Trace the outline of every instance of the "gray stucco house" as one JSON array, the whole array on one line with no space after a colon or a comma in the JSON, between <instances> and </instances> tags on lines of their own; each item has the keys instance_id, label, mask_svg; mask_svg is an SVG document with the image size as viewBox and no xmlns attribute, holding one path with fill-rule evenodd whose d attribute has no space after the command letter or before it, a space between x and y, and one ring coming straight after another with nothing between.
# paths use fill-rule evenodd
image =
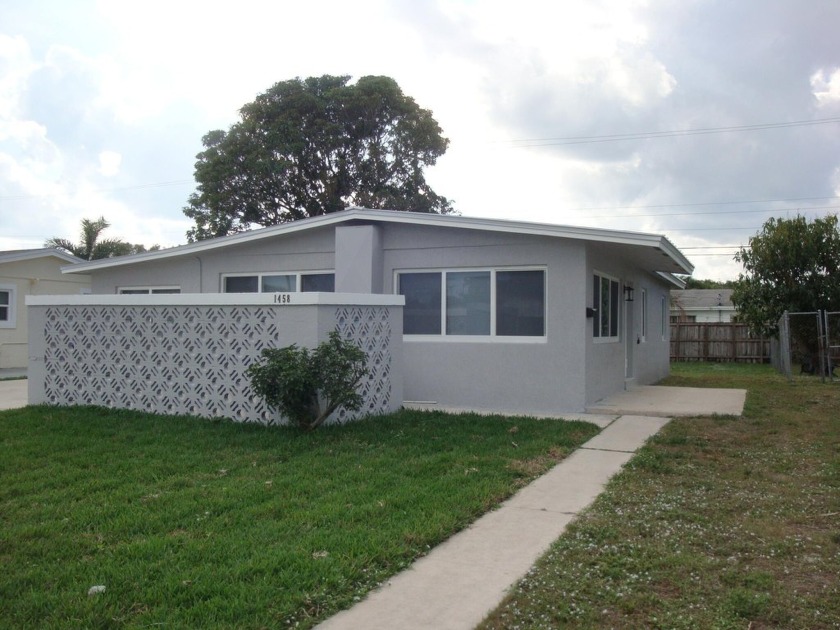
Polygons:
<instances>
[{"instance_id":1,"label":"gray stucco house","mask_svg":"<svg viewBox=\"0 0 840 630\"><path fill-rule=\"evenodd\" d=\"M662 235L522 222L353 208L337 213L149 253L77 264L64 269L65 273L90 275L93 294L224 293L321 291L354 294L402 294L405 298L403 317L403 400L447 407L540 413L576 412L631 383L650 384L669 374L669 289L683 286L672 274L691 274L692 264Z\"/></svg>"}]
</instances>

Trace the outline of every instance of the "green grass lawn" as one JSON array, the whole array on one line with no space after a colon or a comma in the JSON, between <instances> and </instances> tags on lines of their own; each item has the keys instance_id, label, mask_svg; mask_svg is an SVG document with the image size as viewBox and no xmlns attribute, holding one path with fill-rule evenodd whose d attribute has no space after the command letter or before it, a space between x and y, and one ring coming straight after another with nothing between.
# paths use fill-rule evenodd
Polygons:
<instances>
[{"instance_id":1,"label":"green grass lawn","mask_svg":"<svg viewBox=\"0 0 840 630\"><path fill-rule=\"evenodd\" d=\"M386 577L396 572L556 463L598 430L593 424L405 412L305 434L296 430L90 408L32 407L0 414L0 627L99 628L125 627L216 628L308 627L352 603ZM90 586L105 585L104 593L88 596Z\"/></svg>"},{"instance_id":2,"label":"green grass lawn","mask_svg":"<svg viewBox=\"0 0 840 630\"><path fill-rule=\"evenodd\" d=\"M789 383L766 366L722 364L675 364L666 385L745 388L749 391L744 418L695 418L674 420L641 451L587 512L575 522L482 628L568 628L805 629L840 628L840 383L821 384L818 377L801 377Z\"/></svg>"}]
</instances>

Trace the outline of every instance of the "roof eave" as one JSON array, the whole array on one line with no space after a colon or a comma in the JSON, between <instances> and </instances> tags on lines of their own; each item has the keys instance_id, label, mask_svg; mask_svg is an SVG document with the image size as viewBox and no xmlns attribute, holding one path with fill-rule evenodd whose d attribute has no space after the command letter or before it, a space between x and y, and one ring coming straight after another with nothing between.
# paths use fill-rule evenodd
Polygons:
<instances>
[{"instance_id":1,"label":"roof eave","mask_svg":"<svg viewBox=\"0 0 840 630\"><path fill-rule=\"evenodd\" d=\"M16 262L46 257L55 257L75 265L86 261L60 249L47 247L20 251L13 254L4 255L0 254L0 263Z\"/></svg>"},{"instance_id":2,"label":"roof eave","mask_svg":"<svg viewBox=\"0 0 840 630\"><path fill-rule=\"evenodd\" d=\"M689 274L693 271L693 267L677 248L664 236L655 234L526 222L423 213L365 209L353 207L343 211L251 231L207 240L157 251L81 263L61 269L65 273L79 273L153 260L163 260L168 258L198 254L234 243L242 244L275 236L359 219L387 223L420 224L430 226L547 236L639 246L654 247L673 262L666 268L670 269L675 265Z\"/></svg>"}]
</instances>

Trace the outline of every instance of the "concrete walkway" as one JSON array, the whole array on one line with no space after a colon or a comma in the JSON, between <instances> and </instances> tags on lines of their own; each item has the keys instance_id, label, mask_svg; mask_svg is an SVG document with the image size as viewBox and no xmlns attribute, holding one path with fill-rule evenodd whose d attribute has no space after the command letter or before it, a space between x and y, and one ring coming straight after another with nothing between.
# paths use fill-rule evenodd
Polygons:
<instances>
[{"instance_id":1,"label":"concrete walkway","mask_svg":"<svg viewBox=\"0 0 840 630\"><path fill-rule=\"evenodd\" d=\"M474 628L504 597L511 586L516 583L563 532L568 524L600 494L608 480L617 473L642 445L668 422L668 418L624 415L613 419L603 431L546 474L521 490L497 509L487 514L377 589L357 605L332 617L318 627L323 630L402 629L468 630Z\"/></svg>"},{"instance_id":2,"label":"concrete walkway","mask_svg":"<svg viewBox=\"0 0 840 630\"><path fill-rule=\"evenodd\" d=\"M28 381L25 379L17 379L15 380L4 380L0 381L0 410L11 409L27 406L28 402Z\"/></svg>"},{"instance_id":3,"label":"concrete walkway","mask_svg":"<svg viewBox=\"0 0 840 630\"><path fill-rule=\"evenodd\" d=\"M741 416L746 396L746 389L700 388L656 386L642 386L614 394L588 407L586 412L594 414L634 415L670 417L725 415Z\"/></svg>"}]
</instances>

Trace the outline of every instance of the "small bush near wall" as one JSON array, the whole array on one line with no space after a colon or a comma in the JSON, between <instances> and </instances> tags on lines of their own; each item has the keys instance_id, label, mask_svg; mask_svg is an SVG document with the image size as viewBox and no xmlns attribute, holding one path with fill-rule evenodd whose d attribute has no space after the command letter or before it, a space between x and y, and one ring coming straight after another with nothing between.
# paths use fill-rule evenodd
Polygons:
<instances>
[{"instance_id":1,"label":"small bush near wall","mask_svg":"<svg viewBox=\"0 0 840 630\"><path fill-rule=\"evenodd\" d=\"M332 331L328 340L321 343L311 352L306 348L300 348L295 344L282 348L263 349L259 362L250 366L247 371L253 389L268 405L302 428L308 430L317 429L339 406L351 411L358 411L364 401L358 390L359 383L367 373L367 355L351 341L342 339L337 331Z\"/></svg>"}]
</instances>

